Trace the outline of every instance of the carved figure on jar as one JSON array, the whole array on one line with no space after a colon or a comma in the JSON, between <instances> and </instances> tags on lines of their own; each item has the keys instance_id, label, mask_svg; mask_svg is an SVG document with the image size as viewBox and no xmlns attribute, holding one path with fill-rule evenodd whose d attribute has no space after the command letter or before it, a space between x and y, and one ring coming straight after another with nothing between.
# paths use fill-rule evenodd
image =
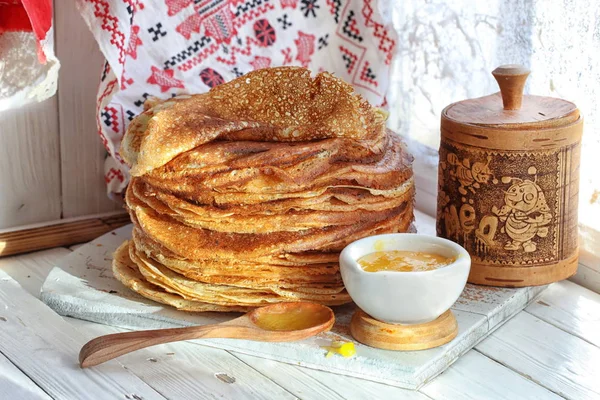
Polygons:
<instances>
[{"instance_id":1,"label":"carved figure on jar","mask_svg":"<svg viewBox=\"0 0 600 400\"><path fill-rule=\"evenodd\" d=\"M481 184L487 184L493 175L489 167L490 157L487 158L487 162L475 162L472 164L468 158L464 158L461 162L458 156L453 153L448 153L447 158L448 163L455 168L450 170L450 178L458 181L460 185L458 189L459 193L463 195L467 195L467 189L473 193L475 193L475 189L481 188Z\"/></svg>"},{"instance_id":2,"label":"carved figure on jar","mask_svg":"<svg viewBox=\"0 0 600 400\"><path fill-rule=\"evenodd\" d=\"M545 199L544 193L536 181L526 180L510 177L502 177L502 183L513 183L505 193L504 204L500 209L494 205L491 210L504 224L502 230L511 240L504 244L504 249L516 251L522 249L526 252L534 252L537 247L533 240L536 236L541 237L547 237L549 230L549 225L552 219L552 215ZM530 167L528 172L532 175L536 173L535 167Z\"/></svg>"}]
</instances>

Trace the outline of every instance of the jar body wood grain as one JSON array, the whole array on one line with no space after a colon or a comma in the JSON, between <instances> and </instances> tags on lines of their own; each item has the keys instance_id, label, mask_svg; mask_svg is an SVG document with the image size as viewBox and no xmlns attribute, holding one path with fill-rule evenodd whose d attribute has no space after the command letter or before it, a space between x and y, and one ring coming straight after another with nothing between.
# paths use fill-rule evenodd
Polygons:
<instances>
[{"instance_id":1,"label":"jar body wood grain","mask_svg":"<svg viewBox=\"0 0 600 400\"><path fill-rule=\"evenodd\" d=\"M541 285L568 278L576 272L578 256L578 234L577 221L580 145L583 123L578 111L552 123L528 126L524 124L481 125L458 122L448 115L451 105L442 112L437 215L437 235L460 243L472 256L472 265L469 282L477 284L510 287Z\"/></svg>"}]
</instances>

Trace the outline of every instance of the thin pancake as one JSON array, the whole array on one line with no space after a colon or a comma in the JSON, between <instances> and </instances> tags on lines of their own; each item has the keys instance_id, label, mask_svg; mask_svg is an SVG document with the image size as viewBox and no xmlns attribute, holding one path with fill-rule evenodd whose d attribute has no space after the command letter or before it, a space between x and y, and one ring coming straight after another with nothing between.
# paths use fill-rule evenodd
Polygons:
<instances>
[{"instance_id":1,"label":"thin pancake","mask_svg":"<svg viewBox=\"0 0 600 400\"><path fill-rule=\"evenodd\" d=\"M157 213L152 209L135 205L129 205L133 223L159 243L175 253L187 258L198 259L207 258L207 254L211 254L215 257L226 259L235 258L248 260L257 257L285 253L294 253L327 248L327 251L335 250L339 251L344 247L330 248L331 243L340 243L352 235L361 235L368 236L373 230L379 230L379 226L389 224L389 221L399 220L406 207L399 207L369 215L353 225L347 226L336 226L319 229L310 229L299 232L275 232L263 234L243 234L227 233L194 228L184 225L169 217ZM412 215L406 220L406 229L412 221Z\"/></svg>"},{"instance_id":2,"label":"thin pancake","mask_svg":"<svg viewBox=\"0 0 600 400\"><path fill-rule=\"evenodd\" d=\"M306 286L301 290L286 289L276 285L272 285L268 288L247 288L210 284L196 281L175 273L156 262L139 253L132 252L130 247L130 257L138 266L140 271L148 281L171 293L175 293L188 300L203 301L209 301L214 304L229 305L257 306L277 302L306 301L313 301L328 305L335 305L347 303L350 299L343 286L331 287L325 286L312 288Z\"/></svg>"},{"instance_id":3,"label":"thin pancake","mask_svg":"<svg viewBox=\"0 0 600 400\"><path fill-rule=\"evenodd\" d=\"M412 201L413 194L410 185L405 185L406 194L379 202L380 207L370 210L362 209L360 213L356 212L351 213L340 211L290 209L283 213L276 213L272 211L268 204L263 203L264 207L262 213L256 212L249 215L243 215L232 212L234 211L225 212L212 206L201 206L186 202L178 197L154 190L140 181L135 177L127 190L127 201L128 205L145 206L154 210L160 214L168 216L188 226L222 232L239 233L259 233L289 231L300 231L315 228L322 228L339 225L352 225L358 223L371 213L375 213L401 206L403 204Z\"/></svg>"},{"instance_id":4,"label":"thin pancake","mask_svg":"<svg viewBox=\"0 0 600 400\"><path fill-rule=\"evenodd\" d=\"M222 312L245 312L253 308L240 306L224 306L201 302L185 300L180 296L168 293L158 287L147 282L139 271L137 267L129 257L129 242L125 241L115 252L112 266L114 277L131 290L151 300L172 306L182 311L201 312L213 311Z\"/></svg>"},{"instance_id":5,"label":"thin pancake","mask_svg":"<svg viewBox=\"0 0 600 400\"><path fill-rule=\"evenodd\" d=\"M232 141L243 141L247 140L273 142L278 141L292 142L318 140L339 137L349 139L347 149L364 156L381 151L385 119L385 115L369 105L363 98L355 94L353 87L325 71L312 78L309 69L294 67L280 67L251 72L240 78L213 88L207 93L159 103L133 120L124 137L121 146L121 155L131 167L131 176L140 176L167 163L179 154L217 139ZM358 145L355 149L351 140Z\"/></svg>"}]
</instances>

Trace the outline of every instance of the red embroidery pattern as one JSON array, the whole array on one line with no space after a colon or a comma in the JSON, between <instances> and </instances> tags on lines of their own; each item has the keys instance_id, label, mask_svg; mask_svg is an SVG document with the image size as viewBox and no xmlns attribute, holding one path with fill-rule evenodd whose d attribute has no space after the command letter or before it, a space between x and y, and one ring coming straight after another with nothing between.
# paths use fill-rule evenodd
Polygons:
<instances>
[{"instance_id":1,"label":"red embroidery pattern","mask_svg":"<svg viewBox=\"0 0 600 400\"><path fill-rule=\"evenodd\" d=\"M254 32L260 46L265 47L272 45L276 39L276 33L274 28L272 27L267 19L262 19L255 22L253 26Z\"/></svg>"},{"instance_id":2,"label":"red embroidery pattern","mask_svg":"<svg viewBox=\"0 0 600 400\"><path fill-rule=\"evenodd\" d=\"M172 88L185 88L183 81L178 79L174 78L174 71L169 69L165 70L160 69L152 65L151 69L152 73L150 77L147 79L147 83L155 84L160 86L161 92L165 92Z\"/></svg>"},{"instance_id":3,"label":"red embroidery pattern","mask_svg":"<svg viewBox=\"0 0 600 400\"><path fill-rule=\"evenodd\" d=\"M374 28L374 36L379 39L378 49L386 54L385 62L386 66L391 64L396 43L389 35L388 30L381 24L373 20L373 8L371 5L371 0L364 0L362 11L362 14L365 19L365 26Z\"/></svg>"},{"instance_id":4,"label":"red embroidery pattern","mask_svg":"<svg viewBox=\"0 0 600 400\"><path fill-rule=\"evenodd\" d=\"M113 91L115 87L118 83L118 81L116 78L107 83L102 92L98 98L97 103L97 112L100 108L101 104L105 98L109 96ZM110 72L110 68L107 68L107 69L106 73Z\"/></svg>"},{"instance_id":5,"label":"red embroidery pattern","mask_svg":"<svg viewBox=\"0 0 600 400\"><path fill-rule=\"evenodd\" d=\"M231 39L237 32L233 22L234 16L227 0L200 0L194 7L195 14L189 17L183 22L177 26L176 30L187 39L190 39L192 32L199 33L203 24L206 29L206 35L214 38L219 43L229 43Z\"/></svg>"},{"instance_id":6,"label":"red embroidery pattern","mask_svg":"<svg viewBox=\"0 0 600 400\"><path fill-rule=\"evenodd\" d=\"M299 61L303 67L307 67L310 62L315 49L315 36L310 34L306 34L300 31L298 33L298 38L293 41L297 47L297 54L295 59Z\"/></svg>"},{"instance_id":7,"label":"red embroidery pattern","mask_svg":"<svg viewBox=\"0 0 600 400\"><path fill-rule=\"evenodd\" d=\"M138 10L143 10L144 8L144 4L139 1L141 0L123 0L124 3L129 5L131 8L133 13L134 12Z\"/></svg>"},{"instance_id":8,"label":"red embroidery pattern","mask_svg":"<svg viewBox=\"0 0 600 400\"><path fill-rule=\"evenodd\" d=\"M343 54L342 58L345 62L346 69L349 74L352 74L358 58L357 55L356 55L343 46L338 47Z\"/></svg>"},{"instance_id":9,"label":"red embroidery pattern","mask_svg":"<svg viewBox=\"0 0 600 400\"><path fill-rule=\"evenodd\" d=\"M118 79L113 79L108 83L99 97L98 96L96 111L96 120L100 135L104 145L109 151L107 140L102 130L101 125L100 117L101 117L100 113L100 109L105 99L107 99L109 95L113 94L118 83Z\"/></svg>"},{"instance_id":10,"label":"red embroidery pattern","mask_svg":"<svg viewBox=\"0 0 600 400\"><path fill-rule=\"evenodd\" d=\"M222 76L212 68L207 68L200 72L200 76L204 84L211 88L220 84L224 83L224 80Z\"/></svg>"},{"instance_id":11,"label":"red embroidery pattern","mask_svg":"<svg viewBox=\"0 0 600 400\"><path fill-rule=\"evenodd\" d=\"M326 0L326 3L328 6L331 14L334 15L335 22L338 23L339 21L339 13L341 5L341 0Z\"/></svg>"},{"instance_id":12,"label":"red embroidery pattern","mask_svg":"<svg viewBox=\"0 0 600 400\"><path fill-rule=\"evenodd\" d=\"M189 17L176 27L176 31L180 33L185 39L190 39L191 35L194 32L199 34L202 22L202 16L195 14Z\"/></svg>"},{"instance_id":13,"label":"red embroidery pattern","mask_svg":"<svg viewBox=\"0 0 600 400\"><path fill-rule=\"evenodd\" d=\"M237 58L236 54L240 54L246 56L251 55L252 44L260 46L260 42L252 37L246 37L246 45L243 47L238 47L234 46L230 48L230 57L228 58L217 56L216 60L224 64L229 65L235 65Z\"/></svg>"},{"instance_id":14,"label":"red embroidery pattern","mask_svg":"<svg viewBox=\"0 0 600 400\"><path fill-rule=\"evenodd\" d=\"M293 60L292 55L292 49L289 47L286 48L281 50L282 55L283 53L284 59L282 65L287 65L291 64Z\"/></svg>"},{"instance_id":15,"label":"red embroidery pattern","mask_svg":"<svg viewBox=\"0 0 600 400\"><path fill-rule=\"evenodd\" d=\"M355 63L351 59L359 59L356 63L358 67L354 69L354 65L351 66L354 70L351 81L354 86L366 90L382 99L383 95L372 87L378 85L372 83L375 79L372 73L369 69L368 60L366 61L367 47L357 44L363 41L363 37L359 37L360 32L352 32L349 28L353 21L354 11L349 9L350 2L348 2L342 11L340 21L346 21L340 23L336 32L336 36L345 42L347 46L340 46L341 57L346 61L346 65Z\"/></svg>"},{"instance_id":16,"label":"red embroidery pattern","mask_svg":"<svg viewBox=\"0 0 600 400\"><path fill-rule=\"evenodd\" d=\"M182 65L177 68L182 71L187 71L191 69L202 62L211 55L215 53L219 46L217 43L214 43L202 51L197 55L190 60L182 64Z\"/></svg>"},{"instance_id":17,"label":"red embroidery pattern","mask_svg":"<svg viewBox=\"0 0 600 400\"><path fill-rule=\"evenodd\" d=\"M137 59L137 47L143 44L141 40L138 35L139 33L140 27L135 25L133 25L131 29L130 38L126 53L128 55L130 55L132 59Z\"/></svg>"},{"instance_id":18,"label":"red embroidery pattern","mask_svg":"<svg viewBox=\"0 0 600 400\"><path fill-rule=\"evenodd\" d=\"M254 9L250 9L245 13L234 19L234 26L237 28L241 27L247 23L263 15L269 11L275 9L275 5L268 3L265 4Z\"/></svg>"},{"instance_id":19,"label":"red embroidery pattern","mask_svg":"<svg viewBox=\"0 0 600 400\"><path fill-rule=\"evenodd\" d=\"M165 0L165 3L168 9L167 15L172 16L178 13L182 10L186 8L194 2L193 0Z\"/></svg>"},{"instance_id":20,"label":"red embroidery pattern","mask_svg":"<svg viewBox=\"0 0 600 400\"><path fill-rule=\"evenodd\" d=\"M280 2L282 9L286 8L287 7L294 9L296 9L297 8L298 0L280 0Z\"/></svg>"},{"instance_id":21,"label":"red embroidery pattern","mask_svg":"<svg viewBox=\"0 0 600 400\"><path fill-rule=\"evenodd\" d=\"M230 39L238 32L233 23L234 17L227 0L205 0L193 8L203 17L207 35L212 37L219 43L228 43L232 40Z\"/></svg>"},{"instance_id":22,"label":"red embroidery pattern","mask_svg":"<svg viewBox=\"0 0 600 400\"><path fill-rule=\"evenodd\" d=\"M123 90L127 88L127 86L132 85L134 82L135 81L131 78L126 77L125 70L123 70L123 74L121 80L121 84L120 89Z\"/></svg>"},{"instance_id":23,"label":"red embroidery pattern","mask_svg":"<svg viewBox=\"0 0 600 400\"><path fill-rule=\"evenodd\" d=\"M123 182L125 178L124 177L123 173L118 169L114 168L110 168L108 172L105 175L105 182L108 183L113 179L117 179L121 182Z\"/></svg>"},{"instance_id":24,"label":"red embroidery pattern","mask_svg":"<svg viewBox=\"0 0 600 400\"><path fill-rule=\"evenodd\" d=\"M365 61L364 65L362 69L360 78L364 81L369 83L374 86L377 87L378 85L377 81L376 81L371 69L370 70L370 65L368 61Z\"/></svg>"},{"instance_id":25,"label":"red embroidery pattern","mask_svg":"<svg viewBox=\"0 0 600 400\"><path fill-rule=\"evenodd\" d=\"M119 22L117 18L110 13L110 5L108 1L104 0L87 0L94 4L94 16L101 20L101 28L110 33L110 43L116 47L118 51L118 60L120 64L124 64L124 45L125 35L119 29Z\"/></svg>"},{"instance_id":26,"label":"red embroidery pattern","mask_svg":"<svg viewBox=\"0 0 600 400\"><path fill-rule=\"evenodd\" d=\"M113 132L117 134L121 134L121 130L124 125L123 121L121 120L122 112L122 105L114 103L110 103L110 104L106 106L100 114L103 121L104 125L110 128Z\"/></svg>"},{"instance_id":27,"label":"red embroidery pattern","mask_svg":"<svg viewBox=\"0 0 600 400\"><path fill-rule=\"evenodd\" d=\"M254 70L259 69L266 68L270 67L271 63L271 59L267 57L256 56L253 61L250 62Z\"/></svg>"},{"instance_id":28,"label":"red embroidery pattern","mask_svg":"<svg viewBox=\"0 0 600 400\"><path fill-rule=\"evenodd\" d=\"M354 38L358 38L361 37L361 33L359 29L357 27L357 20L353 17L353 13L349 15L348 16L347 25L346 23L345 27L348 31L350 36Z\"/></svg>"}]
</instances>

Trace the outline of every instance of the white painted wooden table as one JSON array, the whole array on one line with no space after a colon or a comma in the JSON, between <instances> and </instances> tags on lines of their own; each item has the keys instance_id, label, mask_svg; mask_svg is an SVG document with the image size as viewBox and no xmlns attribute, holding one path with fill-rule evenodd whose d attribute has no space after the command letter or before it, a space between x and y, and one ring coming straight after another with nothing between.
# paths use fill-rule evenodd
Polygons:
<instances>
[{"instance_id":1,"label":"white painted wooden table","mask_svg":"<svg viewBox=\"0 0 600 400\"><path fill-rule=\"evenodd\" d=\"M567 281L551 285L539 299L466 354L441 375L416 392L376 383L263 359L185 342L158 346L127 355L98 367L82 370L77 366L77 355L80 348L88 339L120 329L59 316L38 299L41 285L55 262L72 250L64 248L54 249L8 258L0 259L0 339L10 344L0 356L0 399L215 399L476 399L600 399L600 295ZM12 332L1 325L9 318L18 318L20 328Z\"/></svg>"}]
</instances>

